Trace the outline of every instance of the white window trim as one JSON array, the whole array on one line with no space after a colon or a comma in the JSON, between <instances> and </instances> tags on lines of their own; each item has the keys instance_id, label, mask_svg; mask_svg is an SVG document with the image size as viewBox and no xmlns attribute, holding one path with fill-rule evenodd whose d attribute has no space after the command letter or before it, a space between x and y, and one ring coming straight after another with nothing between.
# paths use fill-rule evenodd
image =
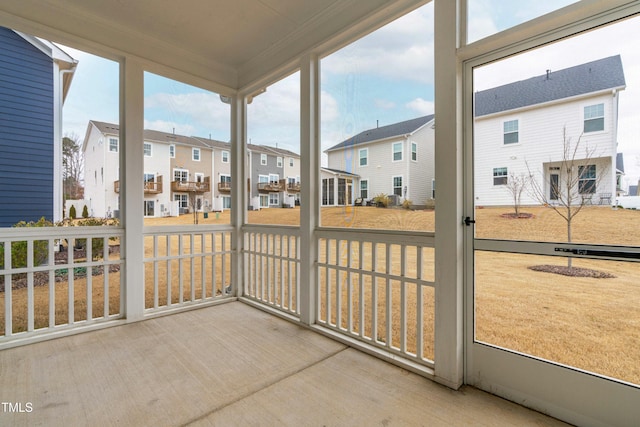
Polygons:
<instances>
[{"instance_id":1,"label":"white window trim","mask_svg":"<svg viewBox=\"0 0 640 427\"><path fill-rule=\"evenodd\" d=\"M278 193L269 193L268 198L269 196L269 206L279 206L280 204L280 194ZM278 200L274 203L271 203L272 199L276 199Z\"/></svg>"},{"instance_id":2,"label":"white window trim","mask_svg":"<svg viewBox=\"0 0 640 427\"><path fill-rule=\"evenodd\" d=\"M269 175L258 174L258 183L269 183ZM262 180L263 179L265 180Z\"/></svg>"},{"instance_id":3,"label":"white window trim","mask_svg":"<svg viewBox=\"0 0 640 427\"><path fill-rule=\"evenodd\" d=\"M292 167L294 166L294 160L291 156L289 159L289 166Z\"/></svg>"},{"instance_id":4,"label":"white window trim","mask_svg":"<svg viewBox=\"0 0 640 427\"><path fill-rule=\"evenodd\" d=\"M599 102L592 102L584 103L580 105L580 116L581 130L584 130L584 124L586 120L584 112L585 107L595 106L602 104L603 106L603 129L595 131L587 132L582 132L586 135L596 135L601 134L607 132L607 119L606 121L607 113L607 103L603 101Z\"/></svg>"},{"instance_id":5,"label":"white window trim","mask_svg":"<svg viewBox=\"0 0 640 427\"><path fill-rule=\"evenodd\" d=\"M144 157L152 157L153 153L153 146L152 144L148 142L144 142L143 145L143 151ZM146 154L145 146L148 145L149 147L149 155Z\"/></svg>"},{"instance_id":6,"label":"white window trim","mask_svg":"<svg viewBox=\"0 0 640 427\"><path fill-rule=\"evenodd\" d=\"M400 142L395 142L391 144L391 161L394 162L402 162L404 159L404 144L401 140ZM398 144L400 144L401 149L400 151L401 157L399 160L395 160L394 157L395 152L394 151L394 146Z\"/></svg>"},{"instance_id":7,"label":"white window trim","mask_svg":"<svg viewBox=\"0 0 640 427\"><path fill-rule=\"evenodd\" d=\"M170 144L169 147L169 157L171 158L175 158L176 147L175 144Z\"/></svg>"},{"instance_id":8,"label":"white window trim","mask_svg":"<svg viewBox=\"0 0 640 427\"><path fill-rule=\"evenodd\" d=\"M502 147L508 147L521 145L521 119L518 117L513 117L511 118L502 120L500 124L501 144ZM510 122L511 121L517 121L518 125L518 141L514 143L505 143L504 140L505 131L504 130L504 125L506 122Z\"/></svg>"},{"instance_id":9,"label":"white window trim","mask_svg":"<svg viewBox=\"0 0 640 427\"><path fill-rule=\"evenodd\" d=\"M190 177L189 171L188 169L178 168L174 168L172 172L173 172L172 175L173 180L175 181L175 175L176 171L185 172L186 172L186 181L189 181L189 175Z\"/></svg>"},{"instance_id":10,"label":"white window trim","mask_svg":"<svg viewBox=\"0 0 640 427\"><path fill-rule=\"evenodd\" d=\"M418 145L417 143L412 141L410 144L410 151L411 149L410 155L410 159L412 162L417 163L418 159ZM415 147L415 148L416 159L414 161L413 156L414 150L413 152L413 147Z\"/></svg>"},{"instance_id":11,"label":"white window trim","mask_svg":"<svg viewBox=\"0 0 640 427\"><path fill-rule=\"evenodd\" d=\"M368 148L362 148L358 150L358 167L367 167L369 164L368 159L369 161L369 152ZM360 162L361 158L361 153L364 152L366 153L366 162L363 166Z\"/></svg>"},{"instance_id":12,"label":"white window trim","mask_svg":"<svg viewBox=\"0 0 640 427\"><path fill-rule=\"evenodd\" d=\"M366 197L368 200L369 196L369 192L370 192L368 179L361 179L360 182L360 197L364 197L362 195L362 183L366 183L366 187L367 195Z\"/></svg>"},{"instance_id":13,"label":"white window trim","mask_svg":"<svg viewBox=\"0 0 640 427\"><path fill-rule=\"evenodd\" d=\"M112 153L118 153L119 151L119 139L115 138L108 138L108 151ZM115 150L111 150L111 142L114 141L116 142Z\"/></svg>"},{"instance_id":14,"label":"white window trim","mask_svg":"<svg viewBox=\"0 0 640 427\"><path fill-rule=\"evenodd\" d=\"M204 182L204 173L194 173L194 179L197 183L198 182ZM199 181L198 180L198 178L201 178L201 180Z\"/></svg>"},{"instance_id":15,"label":"white window trim","mask_svg":"<svg viewBox=\"0 0 640 427\"><path fill-rule=\"evenodd\" d=\"M396 195L395 194L395 178L401 178L400 194L399 197L403 197L403 189L405 185L404 179L403 175L395 175L391 177L392 190L390 194Z\"/></svg>"},{"instance_id":16,"label":"white window trim","mask_svg":"<svg viewBox=\"0 0 640 427\"><path fill-rule=\"evenodd\" d=\"M283 157L277 157L277 162L276 164L278 168L283 168L284 164L284 162Z\"/></svg>"},{"instance_id":17,"label":"white window trim","mask_svg":"<svg viewBox=\"0 0 640 427\"><path fill-rule=\"evenodd\" d=\"M200 148L194 147L192 149L192 160L195 161L200 162L202 157L202 152ZM195 155L196 151L198 153L198 157L196 160Z\"/></svg>"},{"instance_id":18,"label":"white window trim","mask_svg":"<svg viewBox=\"0 0 640 427\"><path fill-rule=\"evenodd\" d=\"M221 159L222 163L229 163L229 152L227 151L222 151L221 155Z\"/></svg>"},{"instance_id":19,"label":"white window trim","mask_svg":"<svg viewBox=\"0 0 640 427\"><path fill-rule=\"evenodd\" d=\"M263 165L267 165L268 163L268 159L267 154L260 154L260 164Z\"/></svg>"}]
</instances>

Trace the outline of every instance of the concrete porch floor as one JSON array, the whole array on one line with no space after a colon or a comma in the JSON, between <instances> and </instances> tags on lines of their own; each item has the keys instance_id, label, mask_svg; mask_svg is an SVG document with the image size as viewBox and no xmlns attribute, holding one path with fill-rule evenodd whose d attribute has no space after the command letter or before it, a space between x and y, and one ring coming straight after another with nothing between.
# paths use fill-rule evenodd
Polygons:
<instances>
[{"instance_id":1,"label":"concrete porch floor","mask_svg":"<svg viewBox=\"0 0 640 427\"><path fill-rule=\"evenodd\" d=\"M0 425L178 426L284 425L299 426L374 426L472 426L561 426L561 422L470 387L454 391L306 329L239 302L234 302L35 344L0 351L0 402L31 403L32 412L12 413L0 409Z\"/></svg>"}]
</instances>

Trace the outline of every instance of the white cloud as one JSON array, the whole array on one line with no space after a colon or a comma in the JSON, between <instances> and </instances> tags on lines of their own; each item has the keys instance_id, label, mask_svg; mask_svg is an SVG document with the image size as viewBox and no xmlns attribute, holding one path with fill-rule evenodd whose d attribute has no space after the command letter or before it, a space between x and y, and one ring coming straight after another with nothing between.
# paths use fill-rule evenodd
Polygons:
<instances>
[{"instance_id":1,"label":"white cloud","mask_svg":"<svg viewBox=\"0 0 640 427\"><path fill-rule=\"evenodd\" d=\"M434 102L425 100L422 98L417 98L404 105L408 108L415 111L421 115L433 114L435 110Z\"/></svg>"},{"instance_id":2,"label":"white cloud","mask_svg":"<svg viewBox=\"0 0 640 427\"><path fill-rule=\"evenodd\" d=\"M431 3L397 20L323 59L322 70L335 74L368 74L393 79L401 79L417 81L423 83L432 83L434 55L433 48L433 4Z\"/></svg>"}]
</instances>

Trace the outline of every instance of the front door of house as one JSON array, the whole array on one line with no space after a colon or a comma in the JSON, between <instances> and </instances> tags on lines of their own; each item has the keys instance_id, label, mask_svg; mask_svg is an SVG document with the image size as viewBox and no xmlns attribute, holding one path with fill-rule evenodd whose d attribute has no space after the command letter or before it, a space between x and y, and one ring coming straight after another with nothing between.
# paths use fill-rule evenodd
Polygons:
<instances>
[{"instance_id":1,"label":"front door of house","mask_svg":"<svg viewBox=\"0 0 640 427\"><path fill-rule=\"evenodd\" d=\"M589 58L574 55L576 46L591 46L593 40L614 39L632 28L640 28L640 17L625 21L527 52L504 57L502 52L465 65L472 82L465 90L471 106L466 112L471 133L466 136L469 178L467 188L465 224L469 273L466 283L466 383L581 425L636 425L640 419L640 228L638 210L624 209L608 203L591 203L616 193L616 155L620 149L619 139L626 126L623 116L640 113L632 104L622 103L626 94L620 84L640 75L639 71L624 67L625 62L640 56L637 50L629 50L623 62L617 55L618 45L603 46ZM573 83L590 87L592 92L573 97ZM605 96L594 88L607 85ZM606 75L607 84L595 81ZM542 70L530 66L544 63Z\"/></svg>"}]
</instances>

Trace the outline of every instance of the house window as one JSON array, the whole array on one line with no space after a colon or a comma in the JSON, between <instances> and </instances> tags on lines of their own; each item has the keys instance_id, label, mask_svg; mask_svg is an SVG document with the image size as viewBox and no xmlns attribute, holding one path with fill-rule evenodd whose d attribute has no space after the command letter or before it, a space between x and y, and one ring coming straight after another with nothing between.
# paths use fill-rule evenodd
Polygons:
<instances>
[{"instance_id":1,"label":"house window","mask_svg":"<svg viewBox=\"0 0 640 427\"><path fill-rule=\"evenodd\" d=\"M218 182L225 183L231 183L231 177L230 175L222 174L220 176L220 181Z\"/></svg>"},{"instance_id":2,"label":"house window","mask_svg":"<svg viewBox=\"0 0 640 427\"><path fill-rule=\"evenodd\" d=\"M267 208L269 205L269 196L267 195L260 195L260 207L263 208Z\"/></svg>"},{"instance_id":3,"label":"house window","mask_svg":"<svg viewBox=\"0 0 640 427\"><path fill-rule=\"evenodd\" d=\"M267 165L267 154L261 154L261 158L260 156L261 161L261 165Z\"/></svg>"},{"instance_id":4,"label":"house window","mask_svg":"<svg viewBox=\"0 0 640 427\"><path fill-rule=\"evenodd\" d=\"M204 174L202 173L196 173L194 174L195 180L195 182L201 183L204 182Z\"/></svg>"},{"instance_id":5,"label":"house window","mask_svg":"<svg viewBox=\"0 0 640 427\"><path fill-rule=\"evenodd\" d=\"M435 189L436 191L435 179L432 179L432 193L431 195L432 199L435 199Z\"/></svg>"},{"instance_id":6,"label":"house window","mask_svg":"<svg viewBox=\"0 0 640 427\"><path fill-rule=\"evenodd\" d=\"M363 199L367 199L368 197L368 180L361 180L360 183L360 197Z\"/></svg>"},{"instance_id":7,"label":"house window","mask_svg":"<svg viewBox=\"0 0 640 427\"><path fill-rule=\"evenodd\" d=\"M579 166L578 175L579 173L578 189L580 194L594 194L596 191L596 165L587 165L585 166Z\"/></svg>"},{"instance_id":8,"label":"house window","mask_svg":"<svg viewBox=\"0 0 640 427\"><path fill-rule=\"evenodd\" d=\"M152 155L152 148L151 143L147 143L145 142L143 147L144 151L144 156L147 157L151 157Z\"/></svg>"},{"instance_id":9,"label":"house window","mask_svg":"<svg viewBox=\"0 0 640 427\"><path fill-rule=\"evenodd\" d=\"M281 157L277 157L277 167L282 168L283 166L283 158Z\"/></svg>"},{"instance_id":10,"label":"house window","mask_svg":"<svg viewBox=\"0 0 640 427\"><path fill-rule=\"evenodd\" d=\"M393 194L398 196L402 196L402 188L403 184L402 183L403 179L402 176L397 176L393 177Z\"/></svg>"},{"instance_id":11,"label":"house window","mask_svg":"<svg viewBox=\"0 0 640 427\"><path fill-rule=\"evenodd\" d=\"M506 185L508 177L507 176L507 169L506 167L503 167L499 168L493 168L493 184L494 186L499 185Z\"/></svg>"},{"instance_id":12,"label":"house window","mask_svg":"<svg viewBox=\"0 0 640 427\"><path fill-rule=\"evenodd\" d=\"M362 166L367 166L368 164L368 148L364 148L359 150L359 165Z\"/></svg>"},{"instance_id":13,"label":"house window","mask_svg":"<svg viewBox=\"0 0 640 427\"><path fill-rule=\"evenodd\" d=\"M189 171L184 169L174 169L174 181L186 182L189 178Z\"/></svg>"},{"instance_id":14,"label":"house window","mask_svg":"<svg viewBox=\"0 0 640 427\"><path fill-rule=\"evenodd\" d=\"M155 182L155 175L152 173L144 173L144 183L150 183Z\"/></svg>"},{"instance_id":15,"label":"house window","mask_svg":"<svg viewBox=\"0 0 640 427\"><path fill-rule=\"evenodd\" d=\"M290 167L293 167L294 165L294 159L290 157L289 159L289 163Z\"/></svg>"},{"instance_id":16,"label":"house window","mask_svg":"<svg viewBox=\"0 0 640 427\"><path fill-rule=\"evenodd\" d=\"M147 200L143 201L144 205L143 206L144 212L144 216L155 216L155 202L152 200Z\"/></svg>"},{"instance_id":17,"label":"house window","mask_svg":"<svg viewBox=\"0 0 640 427\"><path fill-rule=\"evenodd\" d=\"M413 142L411 144L411 160L413 161L417 161L417 144Z\"/></svg>"},{"instance_id":18,"label":"house window","mask_svg":"<svg viewBox=\"0 0 640 427\"><path fill-rule=\"evenodd\" d=\"M398 143L393 143L392 148L392 153L393 151L392 157L393 161L401 161L403 157L403 146L402 142L396 142Z\"/></svg>"},{"instance_id":19,"label":"house window","mask_svg":"<svg viewBox=\"0 0 640 427\"><path fill-rule=\"evenodd\" d=\"M174 194L174 200L179 202L178 204L180 209L187 209L188 207L188 195L184 194Z\"/></svg>"},{"instance_id":20,"label":"house window","mask_svg":"<svg viewBox=\"0 0 640 427\"><path fill-rule=\"evenodd\" d=\"M272 184L278 184L279 182L279 175L277 174L270 174L269 177L269 182Z\"/></svg>"},{"instance_id":21,"label":"house window","mask_svg":"<svg viewBox=\"0 0 640 427\"><path fill-rule=\"evenodd\" d=\"M259 175L258 178L258 183L269 183L269 176L265 175Z\"/></svg>"},{"instance_id":22,"label":"house window","mask_svg":"<svg viewBox=\"0 0 640 427\"><path fill-rule=\"evenodd\" d=\"M519 143L519 131L518 120L511 120L503 122L503 142L505 145L510 144Z\"/></svg>"},{"instance_id":23,"label":"house window","mask_svg":"<svg viewBox=\"0 0 640 427\"><path fill-rule=\"evenodd\" d=\"M118 139L114 138L110 138L109 141L109 151L117 153L118 151Z\"/></svg>"},{"instance_id":24,"label":"house window","mask_svg":"<svg viewBox=\"0 0 640 427\"><path fill-rule=\"evenodd\" d=\"M229 163L229 152L227 151L222 151L222 156L221 154L222 162L223 163Z\"/></svg>"},{"instance_id":25,"label":"house window","mask_svg":"<svg viewBox=\"0 0 640 427\"><path fill-rule=\"evenodd\" d=\"M279 193L269 193L269 205L274 206L275 204L275 206L279 205Z\"/></svg>"},{"instance_id":26,"label":"house window","mask_svg":"<svg viewBox=\"0 0 640 427\"><path fill-rule=\"evenodd\" d=\"M600 104L594 105L584 107L584 131L585 133L589 132L602 131L604 130L604 104Z\"/></svg>"},{"instance_id":27,"label":"house window","mask_svg":"<svg viewBox=\"0 0 640 427\"><path fill-rule=\"evenodd\" d=\"M192 160L195 161L200 161L201 155L201 153L200 148L192 148Z\"/></svg>"},{"instance_id":28,"label":"house window","mask_svg":"<svg viewBox=\"0 0 640 427\"><path fill-rule=\"evenodd\" d=\"M223 196L222 198L223 204L223 208L226 209L231 209L231 197L227 196Z\"/></svg>"},{"instance_id":29,"label":"house window","mask_svg":"<svg viewBox=\"0 0 640 427\"><path fill-rule=\"evenodd\" d=\"M322 205L334 205L334 181L333 177L328 179L322 179Z\"/></svg>"},{"instance_id":30,"label":"house window","mask_svg":"<svg viewBox=\"0 0 640 427\"><path fill-rule=\"evenodd\" d=\"M170 144L169 149L169 154L170 158L175 158L175 146L174 144Z\"/></svg>"}]
</instances>

